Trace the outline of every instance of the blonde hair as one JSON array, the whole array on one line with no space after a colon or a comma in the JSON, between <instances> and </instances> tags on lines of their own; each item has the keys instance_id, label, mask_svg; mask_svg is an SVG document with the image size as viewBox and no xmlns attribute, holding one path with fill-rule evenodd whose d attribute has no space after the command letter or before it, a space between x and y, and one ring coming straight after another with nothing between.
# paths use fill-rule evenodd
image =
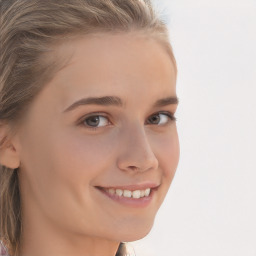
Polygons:
<instances>
[{"instance_id":1,"label":"blonde hair","mask_svg":"<svg viewBox=\"0 0 256 256\"><path fill-rule=\"evenodd\" d=\"M5 123L12 124L13 127L17 127L18 121L22 119L29 105L42 88L45 83L51 79L60 65L57 60L52 60L46 57L50 47L68 36L84 35L103 32L110 33L117 33L135 31L146 33L160 42L166 49L175 64L170 44L166 25L157 17L149 0L64 0L60 1L50 0L0 0L0 116L0 127ZM11 253L16 256L19 251L19 246L22 229L21 201L19 191L18 169L11 169L0 165L0 238L6 245ZM4 147L7 137L0 140L0 147Z\"/></svg>"}]
</instances>

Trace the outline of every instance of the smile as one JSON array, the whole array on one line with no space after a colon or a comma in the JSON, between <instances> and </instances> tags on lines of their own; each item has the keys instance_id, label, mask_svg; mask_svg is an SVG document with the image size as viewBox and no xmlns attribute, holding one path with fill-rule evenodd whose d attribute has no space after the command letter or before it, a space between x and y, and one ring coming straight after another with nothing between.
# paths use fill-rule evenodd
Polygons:
<instances>
[{"instance_id":1,"label":"smile","mask_svg":"<svg viewBox=\"0 0 256 256\"><path fill-rule=\"evenodd\" d=\"M143 190L136 190L132 191L130 190L126 190L110 188L108 189L103 189L107 192L112 195L116 195L120 197L133 198L138 199L144 197L148 197L150 195L151 189L149 188L147 188Z\"/></svg>"},{"instance_id":2,"label":"smile","mask_svg":"<svg viewBox=\"0 0 256 256\"><path fill-rule=\"evenodd\" d=\"M134 185L136 186L131 185L133 186L119 187L97 187L100 192L109 198L116 202L125 206L134 207L145 207L149 205L153 199L154 198L154 194L157 192L159 185L139 186Z\"/></svg>"}]
</instances>

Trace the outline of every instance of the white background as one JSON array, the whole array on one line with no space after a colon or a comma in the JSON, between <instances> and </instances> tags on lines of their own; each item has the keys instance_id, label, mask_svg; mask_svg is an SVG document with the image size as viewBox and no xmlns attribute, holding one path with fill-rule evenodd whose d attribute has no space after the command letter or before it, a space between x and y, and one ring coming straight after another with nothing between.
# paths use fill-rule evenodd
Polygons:
<instances>
[{"instance_id":1,"label":"white background","mask_svg":"<svg viewBox=\"0 0 256 256\"><path fill-rule=\"evenodd\" d=\"M180 164L167 197L156 218L154 227L149 235L143 240L133 243L137 256L256 256L256 103L256 0L251 0L156 0L158 9L162 10L162 16L168 23L170 30L170 37L178 64L178 78L177 87L180 104L177 115L177 124L180 136L181 152Z\"/></svg>"}]
</instances>

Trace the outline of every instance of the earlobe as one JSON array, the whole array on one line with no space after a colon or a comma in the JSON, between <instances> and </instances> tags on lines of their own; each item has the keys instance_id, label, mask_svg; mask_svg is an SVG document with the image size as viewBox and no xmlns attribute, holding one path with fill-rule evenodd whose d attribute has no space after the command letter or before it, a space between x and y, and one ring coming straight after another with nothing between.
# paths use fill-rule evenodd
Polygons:
<instances>
[{"instance_id":1,"label":"earlobe","mask_svg":"<svg viewBox=\"0 0 256 256\"><path fill-rule=\"evenodd\" d=\"M14 169L18 168L20 164L20 160L19 155L16 149L12 140L13 139L8 138L7 130L6 126L4 126L0 125L0 164L9 168Z\"/></svg>"}]
</instances>

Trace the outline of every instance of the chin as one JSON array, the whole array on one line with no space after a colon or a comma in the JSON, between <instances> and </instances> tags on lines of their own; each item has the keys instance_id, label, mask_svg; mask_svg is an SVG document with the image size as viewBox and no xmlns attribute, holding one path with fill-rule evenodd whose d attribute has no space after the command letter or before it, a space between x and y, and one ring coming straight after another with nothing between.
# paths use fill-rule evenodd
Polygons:
<instances>
[{"instance_id":1,"label":"chin","mask_svg":"<svg viewBox=\"0 0 256 256\"><path fill-rule=\"evenodd\" d=\"M149 233L151 229L146 232L141 233L137 233L137 231L130 235L126 235L123 237L125 238L120 241L124 242L131 242L136 241L142 239L149 234Z\"/></svg>"},{"instance_id":2,"label":"chin","mask_svg":"<svg viewBox=\"0 0 256 256\"><path fill-rule=\"evenodd\" d=\"M151 224L145 225L137 225L137 226L132 228L132 224L129 228L125 229L119 229L118 236L118 240L119 240L123 242L131 242L142 239L143 238L147 235L148 235L152 228L153 224L153 222L149 223Z\"/></svg>"}]
</instances>

